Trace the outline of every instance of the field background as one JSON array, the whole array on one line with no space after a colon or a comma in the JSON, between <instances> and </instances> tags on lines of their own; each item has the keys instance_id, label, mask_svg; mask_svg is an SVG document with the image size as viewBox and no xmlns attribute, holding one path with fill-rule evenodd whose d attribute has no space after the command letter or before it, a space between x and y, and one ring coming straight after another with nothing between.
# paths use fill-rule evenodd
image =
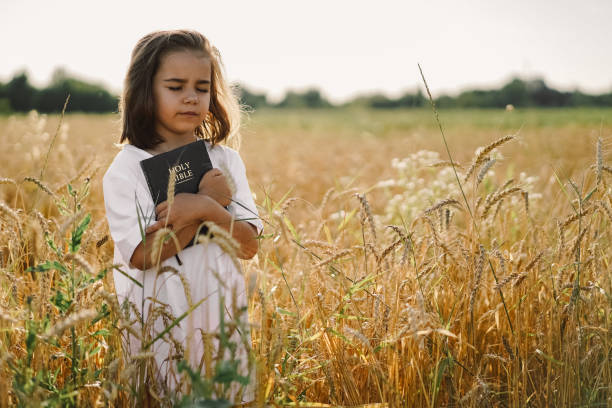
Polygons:
<instances>
[{"instance_id":1,"label":"field background","mask_svg":"<svg viewBox=\"0 0 612 408\"><path fill-rule=\"evenodd\" d=\"M612 109L445 110L439 113L453 159L467 169L477 149L507 135L516 136L492 153L498 159L478 188L472 180L465 184L471 209L493 198L509 178L531 198L528 213L518 193L491 217L485 213L473 226L448 170L432 170L429 163L448 159L440 132L431 110L273 110L252 112L245 121L241 151L250 183L268 227L257 259L247 264L246 271L260 282L250 310L257 324L252 332L259 371L258 401L272 404L309 403L356 405L370 403L416 406L559 406L574 403L584 406L610 406L612 374L610 251L610 173L603 168L612 162ZM57 233L68 215L59 213L55 204L69 183L77 188L89 177L91 189L81 204L92 220L83 239L82 256L97 271L112 263L112 243L108 240L100 178L118 150L118 116L67 114L58 132L59 116L26 115L0 118L1 166L0 200L4 203L2 218L0 297L2 337L0 362L0 406L56 398L54 404L69 403L130 406L130 392L110 384L130 383L117 367L108 367L117 358L118 334L110 325L101 351L82 357L84 366L101 368L95 380L84 373L81 383L60 359L48 364L59 369L52 381L30 380L47 367L46 356L62 348L39 341L37 350L28 353L28 333L48 333L48 326L31 329L24 320L63 321L56 310L44 305L56 278L38 279L23 270L56 256L46 248L32 212L36 208ZM490 272L483 273L484 248L500 278L508 278L503 305ZM576 202L568 178L583 188L582 198L597 184L598 190L584 202ZM435 209L428 222L422 212L450 196L459 202ZM411 263L400 262L412 232ZM572 221L572 205L591 209ZM557 223L569 220L560 246ZM93 329L80 321L72 324L83 334ZM445 208L453 208L453 221L443 222ZM384 227L389 223L401 227L404 237ZM406 187L412 178L424 180L420 186ZM103 280L106 291L112 291L110 275ZM17 228L24 233L20 242L14 241ZM53 390L50 381L71 392ZM95 295L81 301L95 306ZM367 204L353 196L366 193ZM403 199L411 204L409 210L397 202ZM597 149L602 163L597 174ZM27 179L37 177L43 188ZM57 342L68 341L60 331ZM383 314L381 304L391 308Z\"/></svg>"}]
</instances>

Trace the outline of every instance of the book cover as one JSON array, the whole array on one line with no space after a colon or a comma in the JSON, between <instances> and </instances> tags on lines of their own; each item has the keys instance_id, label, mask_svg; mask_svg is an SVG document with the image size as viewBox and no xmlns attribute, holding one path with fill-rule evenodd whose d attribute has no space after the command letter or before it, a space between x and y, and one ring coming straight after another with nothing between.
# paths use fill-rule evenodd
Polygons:
<instances>
[{"instance_id":1,"label":"book cover","mask_svg":"<svg viewBox=\"0 0 612 408\"><path fill-rule=\"evenodd\" d=\"M200 181L205 173L213 168L212 163L208 154L204 140L199 140L167 152L161 153L150 158L141 161L140 164L146 179L155 206L167 200L167 192L171 170L175 169L175 194L182 193L197 193ZM206 232L204 227L200 234L205 234ZM195 240L193 240L188 246L193 245Z\"/></svg>"}]
</instances>

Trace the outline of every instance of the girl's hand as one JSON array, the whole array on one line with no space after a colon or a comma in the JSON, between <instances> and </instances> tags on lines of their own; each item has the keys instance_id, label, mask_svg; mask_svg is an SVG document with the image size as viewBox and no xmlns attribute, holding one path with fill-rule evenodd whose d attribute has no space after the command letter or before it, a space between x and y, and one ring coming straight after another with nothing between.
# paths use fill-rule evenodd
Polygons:
<instances>
[{"instance_id":1,"label":"girl's hand","mask_svg":"<svg viewBox=\"0 0 612 408\"><path fill-rule=\"evenodd\" d=\"M202 218L205 209L206 201L203 197L197 194L181 193L174 196L174 203L170 207L167 200L163 202L156 207L157 221L146 229L147 234L158 230L164 227L168 227L176 231L180 230L190 224L199 223Z\"/></svg>"},{"instance_id":2,"label":"girl's hand","mask_svg":"<svg viewBox=\"0 0 612 408\"><path fill-rule=\"evenodd\" d=\"M213 168L204 174L199 184L199 194L208 195L216 201L223 207L225 207L230 204L232 195L231 190L227 182L226 177L219 169Z\"/></svg>"}]
</instances>

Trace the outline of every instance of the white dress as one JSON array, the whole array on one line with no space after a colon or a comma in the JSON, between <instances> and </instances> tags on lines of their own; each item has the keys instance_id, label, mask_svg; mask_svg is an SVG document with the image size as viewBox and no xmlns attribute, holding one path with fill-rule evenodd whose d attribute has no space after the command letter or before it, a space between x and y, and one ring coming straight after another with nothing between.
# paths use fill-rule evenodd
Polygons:
<instances>
[{"instance_id":1,"label":"white dress","mask_svg":"<svg viewBox=\"0 0 612 408\"><path fill-rule=\"evenodd\" d=\"M153 156L147 152L127 143L116 156L104 176L103 187L106 212L111 235L114 242L114 261L130 278L117 271L112 272L119 303L129 300L147 320L152 297L167 305L174 317L179 317L189 309L185 288L179 276L171 271L158 275L154 268L143 271L130 267L129 262L134 250L142 240L142 230L155 221L154 204L139 162ZM164 383L171 389L176 387L176 363L167 356L177 350L171 344L181 344L192 369L200 366L204 352L203 333L215 333L219 331L220 317L220 296L224 298L225 322L232 320L232 298L237 302L233 306L244 307L248 304L244 278L231 259L216 243L188 247L178 254L183 265L178 264L176 257L169 257L161 266L170 266L179 271L189 284L193 305L203 298L207 299L175 327L171 333L175 343L166 335L164 339L156 342L150 350L154 351L158 366L158 380ZM236 191L228 208L236 220L245 220L255 226L260 234L263 228L247 181L245 167L238 153L233 149L219 145L213 147L206 141L206 145L213 167L229 172L236 187ZM123 346L128 348L127 353L133 354L140 352L140 342L132 340ZM153 336L164 330L168 323L161 318L156 318ZM139 226L139 212L145 215L144 219ZM241 320L245 322L247 316L244 312Z\"/></svg>"}]
</instances>

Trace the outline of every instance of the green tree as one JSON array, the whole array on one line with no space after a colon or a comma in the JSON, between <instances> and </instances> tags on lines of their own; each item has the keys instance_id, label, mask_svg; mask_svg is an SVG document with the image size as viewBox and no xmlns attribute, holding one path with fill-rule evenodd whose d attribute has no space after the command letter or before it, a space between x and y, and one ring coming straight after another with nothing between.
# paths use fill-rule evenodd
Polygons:
<instances>
[{"instance_id":1,"label":"green tree","mask_svg":"<svg viewBox=\"0 0 612 408\"><path fill-rule=\"evenodd\" d=\"M500 98L503 103L504 101L506 105L511 104L517 107L524 107L529 105L529 96L526 84L525 82L517 78L513 78L510 82L503 86L500 92Z\"/></svg>"},{"instance_id":2,"label":"green tree","mask_svg":"<svg viewBox=\"0 0 612 408\"><path fill-rule=\"evenodd\" d=\"M21 72L13 77L6 86L6 96L9 101L10 108L15 111L20 112L25 112L31 110L33 106L33 102L36 96L36 89L30 85L26 72Z\"/></svg>"},{"instance_id":3,"label":"green tree","mask_svg":"<svg viewBox=\"0 0 612 408\"><path fill-rule=\"evenodd\" d=\"M316 89L309 89L303 92L288 91L282 101L276 106L283 108L322 108L331 107L332 105L322 96L320 91Z\"/></svg>"},{"instance_id":4,"label":"green tree","mask_svg":"<svg viewBox=\"0 0 612 408\"><path fill-rule=\"evenodd\" d=\"M244 86L240 84L235 87L239 99L241 104L251 108L256 109L269 106L267 99L266 93L256 93L251 91Z\"/></svg>"}]
</instances>

